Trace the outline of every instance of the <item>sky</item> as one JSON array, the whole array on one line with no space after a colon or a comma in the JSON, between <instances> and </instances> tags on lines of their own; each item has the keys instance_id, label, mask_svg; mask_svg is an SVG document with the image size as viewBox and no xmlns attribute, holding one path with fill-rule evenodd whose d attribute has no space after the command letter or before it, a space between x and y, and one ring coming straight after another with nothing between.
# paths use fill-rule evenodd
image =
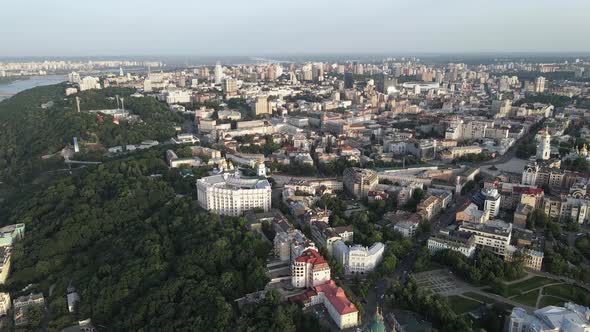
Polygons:
<instances>
[{"instance_id":1,"label":"sky","mask_svg":"<svg viewBox=\"0 0 590 332\"><path fill-rule=\"evenodd\" d=\"M590 0L357 0L90 0L0 0L0 57L34 56L199 55L236 55L247 56L271 54L371 54L521 52L590 52Z\"/></svg>"}]
</instances>

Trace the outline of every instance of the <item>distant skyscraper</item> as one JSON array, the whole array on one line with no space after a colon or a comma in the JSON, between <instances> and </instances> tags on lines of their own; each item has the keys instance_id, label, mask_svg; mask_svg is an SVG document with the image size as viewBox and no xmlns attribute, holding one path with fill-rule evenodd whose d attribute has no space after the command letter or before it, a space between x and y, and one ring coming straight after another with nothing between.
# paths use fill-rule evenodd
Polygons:
<instances>
[{"instance_id":1,"label":"distant skyscraper","mask_svg":"<svg viewBox=\"0 0 590 332\"><path fill-rule=\"evenodd\" d=\"M119 76L122 76L120 77L124 76L124 73L122 67L120 67L119 72Z\"/></svg>"},{"instance_id":2,"label":"distant skyscraper","mask_svg":"<svg viewBox=\"0 0 590 332\"><path fill-rule=\"evenodd\" d=\"M543 93L545 90L545 78L542 76L540 76L535 79L535 83L534 88L535 88L535 92L539 93Z\"/></svg>"},{"instance_id":3,"label":"distant skyscraper","mask_svg":"<svg viewBox=\"0 0 590 332\"><path fill-rule=\"evenodd\" d=\"M354 84L354 77L352 72L348 72L344 73L344 85L345 89L352 89Z\"/></svg>"},{"instance_id":4,"label":"distant skyscraper","mask_svg":"<svg viewBox=\"0 0 590 332\"><path fill-rule=\"evenodd\" d=\"M214 72L215 78L215 84L220 84L222 83L223 75L223 70L221 65L218 61L215 66Z\"/></svg>"}]
</instances>

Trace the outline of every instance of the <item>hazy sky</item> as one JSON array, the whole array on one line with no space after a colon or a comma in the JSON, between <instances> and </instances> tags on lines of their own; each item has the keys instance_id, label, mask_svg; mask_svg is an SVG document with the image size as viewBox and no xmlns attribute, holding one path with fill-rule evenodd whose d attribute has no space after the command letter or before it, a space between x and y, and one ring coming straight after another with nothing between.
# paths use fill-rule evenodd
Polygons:
<instances>
[{"instance_id":1,"label":"hazy sky","mask_svg":"<svg viewBox=\"0 0 590 332\"><path fill-rule=\"evenodd\" d=\"M0 56L179 55L247 55L289 53L358 53L459 52L537 52L590 51L590 0L584 0L357 0L99 0L0 0Z\"/></svg>"}]
</instances>

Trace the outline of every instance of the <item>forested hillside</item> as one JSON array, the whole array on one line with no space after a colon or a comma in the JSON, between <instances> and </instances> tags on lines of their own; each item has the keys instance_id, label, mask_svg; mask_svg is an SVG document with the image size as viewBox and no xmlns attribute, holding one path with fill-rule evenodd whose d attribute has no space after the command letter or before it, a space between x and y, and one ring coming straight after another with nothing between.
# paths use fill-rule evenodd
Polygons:
<instances>
[{"instance_id":1,"label":"forested hillside","mask_svg":"<svg viewBox=\"0 0 590 332\"><path fill-rule=\"evenodd\" d=\"M28 284L35 284L35 289L47 295L50 287L54 290L49 300L52 317L50 327L59 328L88 317L111 330L137 331L141 328L169 330L202 331L227 330L238 319L232 306L233 300L248 292L263 288L267 280L264 274L264 262L271 245L245 230L243 219L218 217L199 211L192 196L179 197L167 177L169 172L161 158L148 151L131 160L113 161L83 172L80 176L60 178L44 190L23 201L11 210L9 223L25 222L27 227L27 237L14 248L14 269L7 285L9 289L18 291ZM79 313L73 316L68 314L65 300L66 288L70 283L76 287L81 297ZM160 180L148 176L153 173L165 174Z\"/></svg>"},{"instance_id":2,"label":"forested hillside","mask_svg":"<svg viewBox=\"0 0 590 332\"><path fill-rule=\"evenodd\" d=\"M81 100L81 110L116 108L116 101L107 99L116 95L125 96L125 108L141 116L143 122L132 125L122 120L119 125L113 123L111 117L105 116L102 122L98 121L96 114L78 113L74 96L65 97L63 92L65 88L65 84L40 87L22 92L7 100L0 102L0 181L13 184L33 178L42 171L53 168L59 163L59 156L42 161L41 157L59 152L64 146L71 143L74 136L78 137L82 142L97 143L105 147L124 144L134 144L146 139L166 140L174 135L174 125L182 123L182 118L168 110L164 105L151 97L135 98L128 97L133 91L129 89L111 88L101 90L87 91L78 94ZM53 101L53 106L44 110L40 105Z\"/></svg>"}]
</instances>

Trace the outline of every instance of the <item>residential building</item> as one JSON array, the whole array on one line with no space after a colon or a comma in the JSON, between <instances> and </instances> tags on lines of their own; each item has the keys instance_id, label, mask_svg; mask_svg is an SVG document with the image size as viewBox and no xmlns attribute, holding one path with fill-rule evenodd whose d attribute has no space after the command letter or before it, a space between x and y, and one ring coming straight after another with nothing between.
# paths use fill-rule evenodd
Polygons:
<instances>
[{"instance_id":1,"label":"residential building","mask_svg":"<svg viewBox=\"0 0 590 332\"><path fill-rule=\"evenodd\" d=\"M493 219L498 216L500 209L500 201L501 197L497 189L491 188L487 189L483 189L482 192L485 198L484 203L484 211L487 215L487 219Z\"/></svg>"},{"instance_id":2,"label":"residential building","mask_svg":"<svg viewBox=\"0 0 590 332\"><path fill-rule=\"evenodd\" d=\"M545 90L545 85L546 79L542 76L540 76L536 78L534 82L534 91L537 93L543 93Z\"/></svg>"},{"instance_id":3,"label":"residential building","mask_svg":"<svg viewBox=\"0 0 590 332\"><path fill-rule=\"evenodd\" d=\"M24 236L25 232L25 223L20 223L18 224L8 225L0 228L0 247L8 246L12 246L14 242L21 240Z\"/></svg>"},{"instance_id":4,"label":"residential building","mask_svg":"<svg viewBox=\"0 0 590 332\"><path fill-rule=\"evenodd\" d=\"M423 201L419 203L417 207L418 213L421 217L429 221L440 212L442 208L441 199L436 196L430 196Z\"/></svg>"},{"instance_id":5,"label":"residential building","mask_svg":"<svg viewBox=\"0 0 590 332\"><path fill-rule=\"evenodd\" d=\"M345 169L343 173L343 183L345 190L356 197L357 199L361 199L367 197L369 192L373 190L378 183L379 179L376 172L372 170L368 169L363 169L354 167Z\"/></svg>"},{"instance_id":6,"label":"residential building","mask_svg":"<svg viewBox=\"0 0 590 332\"><path fill-rule=\"evenodd\" d=\"M314 249L309 249L304 251L301 255L294 260L291 265L292 286L298 288L309 288L324 284L330 281L330 267L323 257Z\"/></svg>"},{"instance_id":7,"label":"residential building","mask_svg":"<svg viewBox=\"0 0 590 332\"><path fill-rule=\"evenodd\" d=\"M468 257L472 257L476 251L475 237L473 234L465 232L442 232L430 236L427 244L428 248L433 255L442 250L451 250L459 252Z\"/></svg>"},{"instance_id":8,"label":"residential building","mask_svg":"<svg viewBox=\"0 0 590 332\"><path fill-rule=\"evenodd\" d=\"M221 215L240 216L243 212L254 209L259 208L266 212L270 210L271 206L271 186L267 179L249 178L243 178L237 173L233 174L226 173L207 177L197 180L197 192L199 204L204 209Z\"/></svg>"},{"instance_id":9,"label":"residential building","mask_svg":"<svg viewBox=\"0 0 590 332\"><path fill-rule=\"evenodd\" d=\"M484 211L479 209L477 205L473 203L470 203L456 213L456 221L459 222L461 221L475 223L485 223L488 219L488 214Z\"/></svg>"},{"instance_id":10,"label":"residential building","mask_svg":"<svg viewBox=\"0 0 590 332\"><path fill-rule=\"evenodd\" d=\"M0 317L7 315L9 311L11 308L11 299L9 293L5 292L0 292Z\"/></svg>"},{"instance_id":11,"label":"residential building","mask_svg":"<svg viewBox=\"0 0 590 332\"><path fill-rule=\"evenodd\" d=\"M419 225L419 223L412 221L408 220L404 221L401 221L395 224L393 229L401 233L403 237L409 238L413 238L415 235Z\"/></svg>"},{"instance_id":12,"label":"residential building","mask_svg":"<svg viewBox=\"0 0 590 332\"><path fill-rule=\"evenodd\" d=\"M256 116L264 114L271 114L272 112L271 106L269 102L268 101L268 97L266 96L257 96L254 103L253 110L254 115Z\"/></svg>"},{"instance_id":13,"label":"residential building","mask_svg":"<svg viewBox=\"0 0 590 332\"><path fill-rule=\"evenodd\" d=\"M101 86L99 78L87 76L80 80L79 85L80 91L84 91L94 89L101 89Z\"/></svg>"},{"instance_id":14,"label":"residential building","mask_svg":"<svg viewBox=\"0 0 590 332\"><path fill-rule=\"evenodd\" d=\"M6 281L9 275L11 266L11 251L12 247L0 247L0 284L4 284Z\"/></svg>"},{"instance_id":15,"label":"residential building","mask_svg":"<svg viewBox=\"0 0 590 332\"><path fill-rule=\"evenodd\" d=\"M497 220L492 220L482 224L478 224L466 222L460 225L458 229L460 231L467 232L475 235L475 242L477 247L483 249L487 250L503 258L508 254L507 249L510 244L512 229L512 224L496 219Z\"/></svg>"},{"instance_id":16,"label":"residential building","mask_svg":"<svg viewBox=\"0 0 590 332\"><path fill-rule=\"evenodd\" d=\"M45 300L43 294L39 293L35 294L31 293L30 295L24 296L19 297L13 300L14 320L14 326L20 326L28 324L27 312L30 307L39 305L40 306L45 306Z\"/></svg>"},{"instance_id":17,"label":"residential building","mask_svg":"<svg viewBox=\"0 0 590 332\"><path fill-rule=\"evenodd\" d=\"M333 252L333 244L337 241L342 241L348 243L353 243L353 226L347 226L331 227L326 223L313 223L311 226L311 231L313 240L321 247L322 246L326 247L329 253L332 254Z\"/></svg>"}]
</instances>

